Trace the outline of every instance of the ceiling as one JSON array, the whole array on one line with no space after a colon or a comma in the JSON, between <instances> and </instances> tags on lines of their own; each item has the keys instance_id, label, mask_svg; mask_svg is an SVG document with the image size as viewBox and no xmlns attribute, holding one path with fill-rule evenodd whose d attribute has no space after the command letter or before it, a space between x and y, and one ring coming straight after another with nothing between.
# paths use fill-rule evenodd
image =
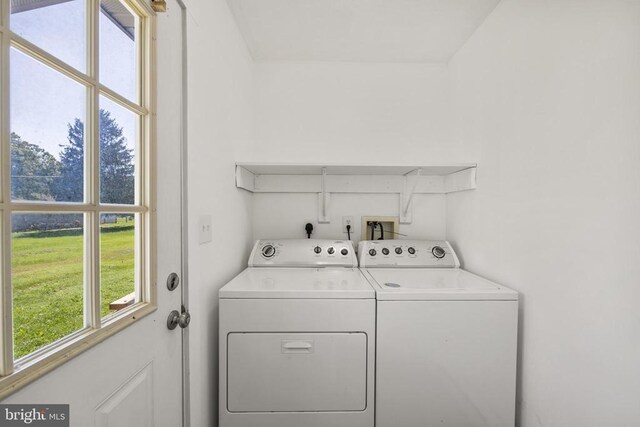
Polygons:
<instances>
[{"instance_id":1,"label":"ceiling","mask_svg":"<svg viewBox=\"0 0 640 427\"><path fill-rule=\"evenodd\" d=\"M500 0L227 0L254 60L284 60L439 63L447 62L458 50L493 10Z\"/></svg>"}]
</instances>

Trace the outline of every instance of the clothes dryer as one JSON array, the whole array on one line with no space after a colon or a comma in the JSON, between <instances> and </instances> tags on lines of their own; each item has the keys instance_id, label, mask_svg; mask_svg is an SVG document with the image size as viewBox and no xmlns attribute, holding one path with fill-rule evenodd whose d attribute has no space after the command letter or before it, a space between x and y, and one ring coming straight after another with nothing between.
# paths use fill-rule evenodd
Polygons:
<instances>
[{"instance_id":1,"label":"clothes dryer","mask_svg":"<svg viewBox=\"0 0 640 427\"><path fill-rule=\"evenodd\" d=\"M358 268L354 248L349 241L305 239L277 240L257 240L250 257L249 267L220 290L219 367L219 419L221 427L372 427L374 422L375 292Z\"/></svg>"}]
</instances>

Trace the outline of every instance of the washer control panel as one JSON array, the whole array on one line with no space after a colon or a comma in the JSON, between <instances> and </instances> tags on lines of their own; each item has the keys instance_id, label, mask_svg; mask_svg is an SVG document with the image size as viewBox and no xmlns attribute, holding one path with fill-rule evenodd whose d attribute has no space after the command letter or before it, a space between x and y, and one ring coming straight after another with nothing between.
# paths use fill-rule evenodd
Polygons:
<instances>
[{"instance_id":1,"label":"washer control panel","mask_svg":"<svg viewBox=\"0 0 640 427\"><path fill-rule=\"evenodd\" d=\"M459 260L448 241L415 240L379 240L377 241L361 241L358 246L359 266L368 268L381 267L403 267L426 268L455 268L460 266Z\"/></svg>"},{"instance_id":2,"label":"washer control panel","mask_svg":"<svg viewBox=\"0 0 640 427\"><path fill-rule=\"evenodd\" d=\"M249 259L248 267L322 267L327 266L354 267L358 266L354 247L351 241L345 240L303 239L261 239L256 242Z\"/></svg>"}]
</instances>

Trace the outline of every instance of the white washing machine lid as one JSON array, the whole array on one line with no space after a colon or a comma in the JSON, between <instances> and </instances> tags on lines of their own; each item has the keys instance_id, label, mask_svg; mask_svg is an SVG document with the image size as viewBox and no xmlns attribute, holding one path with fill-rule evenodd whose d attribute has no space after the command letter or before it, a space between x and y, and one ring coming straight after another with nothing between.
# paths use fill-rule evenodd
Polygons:
<instances>
[{"instance_id":1,"label":"white washing machine lid","mask_svg":"<svg viewBox=\"0 0 640 427\"><path fill-rule=\"evenodd\" d=\"M267 267L251 267L246 269L219 291L219 298L276 299L375 299L375 292L360 270L356 268L329 267L319 268L289 268Z\"/></svg>"},{"instance_id":2,"label":"white washing machine lid","mask_svg":"<svg viewBox=\"0 0 640 427\"><path fill-rule=\"evenodd\" d=\"M376 299L381 300L513 300L518 300L518 293L505 287L458 268L447 269L423 268L371 268L373 269L362 269L376 290Z\"/></svg>"}]
</instances>

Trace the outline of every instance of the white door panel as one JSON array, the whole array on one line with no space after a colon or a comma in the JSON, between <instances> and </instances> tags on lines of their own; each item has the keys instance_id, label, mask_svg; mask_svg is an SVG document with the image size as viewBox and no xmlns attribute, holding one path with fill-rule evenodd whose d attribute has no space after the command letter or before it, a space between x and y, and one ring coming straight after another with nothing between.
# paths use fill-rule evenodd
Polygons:
<instances>
[{"instance_id":1,"label":"white door panel","mask_svg":"<svg viewBox=\"0 0 640 427\"><path fill-rule=\"evenodd\" d=\"M151 363L134 375L130 380L97 407L95 422L96 427L117 427L129 425L133 425L143 427L153 427L153 387L152 383L153 369L153 364Z\"/></svg>"},{"instance_id":2,"label":"white door panel","mask_svg":"<svg viewBox=\"0 0 640 427\"><path fill-rule=\"evenodd\" d=\"M168 0L168 12L157 15L157 105L156 182L157 196L156 225L157 311L137 322L10 396L2 403L51 403L70 404L70 425L76 427L96 426L101 427L174 427L182 425L182 329L168 330L166 324L170 310L181 310L182 283L174 292L167 290L166 279L171 272L181 273L181 195L182 85L182 42L183 38L182 17L183 10L176 0Z\"/></svg>"},{"instance_id":3,"label":"white door panel","mask_svg":"<svg viewBox=\"0 0 640 427\"><path fill-rule=\"evenodd\" d=\"M182 46L183 35L182 22L182 9L175 0L167 1L168 11L157 16L157 87L158 91L157 102L157 229L158 307L159 319L153 330L157 335L153 365L153 389L156 418L154 426L162 426L173 427L182 425L182 328L170 330L166 328L166 318L172 310L181 310L181 293L183 284L173 291L167 290L166 279L173 271L181 277L182 250L181 221L181 182L182 99Z\"/></svg>"}]
</instances>

